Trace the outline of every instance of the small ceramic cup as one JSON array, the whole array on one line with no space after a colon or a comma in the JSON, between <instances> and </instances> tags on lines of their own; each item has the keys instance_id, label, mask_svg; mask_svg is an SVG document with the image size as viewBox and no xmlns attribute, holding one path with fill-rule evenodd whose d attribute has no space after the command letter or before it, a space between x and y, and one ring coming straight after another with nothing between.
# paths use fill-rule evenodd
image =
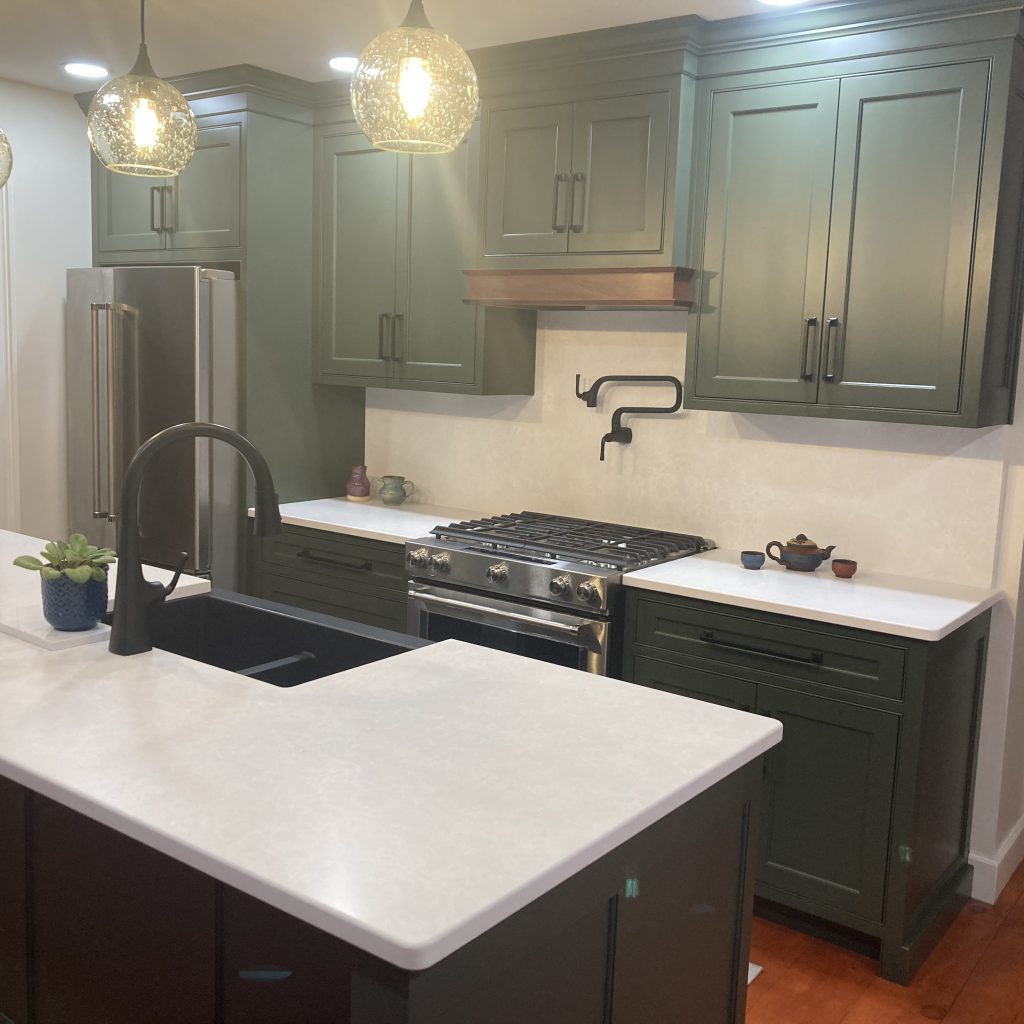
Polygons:
<instances>
[{"instance_id":1,"label":"small ceramic cup","mask_svg":"<svg viewBox=\"0 0 1024 1024\"><path fill-rule=\"evenodd\" d=\"M858 564L855 560L847 559L832 559L831 562L832 571L836 577L846 579L852 578L855 574L857 570Z\"/></svg>"},{"instance_id":2,"label":"small ceramic cup","mask_svg":"<svg viewBox=\"0 0 1024 1024\"><path fill-rule=\"evenodd\" d=\"M757 570L761 568L765 561L765 553L761 551L749 550L741 552L740 559L744 568L753 570Z\"/></svg>"}]
</instances>

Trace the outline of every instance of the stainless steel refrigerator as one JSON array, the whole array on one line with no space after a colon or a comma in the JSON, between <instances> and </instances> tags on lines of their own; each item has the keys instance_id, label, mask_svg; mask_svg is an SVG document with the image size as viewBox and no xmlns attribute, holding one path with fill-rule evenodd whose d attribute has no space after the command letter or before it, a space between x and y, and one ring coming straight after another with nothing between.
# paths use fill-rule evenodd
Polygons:
<instances>
[{"instance_id":1,"label":"stainless steel refrigerator","mask_svg":"<svg viewBox=\"0 0 1024 1024\"><path fill-rule=\"evenodd\" d=\"M193 420L217 422L241 430L238 300L237 283L231 271L189 266L69 269L67 276L67 392L69 518L71 531L84 533L92 542L116 548L121 486L127 464L142 441L172 424ZM187 551L185 572L212 575L216 585L237 588L242 495L240 461L232 449L201 440L174 444L158 453L148 468L140 499L141 556L148 563L171 567Z\"/></svg>"}]
</instances>

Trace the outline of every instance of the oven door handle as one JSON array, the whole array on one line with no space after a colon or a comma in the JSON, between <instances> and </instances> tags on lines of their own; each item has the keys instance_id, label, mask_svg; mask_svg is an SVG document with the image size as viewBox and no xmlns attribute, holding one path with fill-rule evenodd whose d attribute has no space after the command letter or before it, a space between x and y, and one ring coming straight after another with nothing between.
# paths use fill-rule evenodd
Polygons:
<instances>
[{"instance_id":1,"label":"oven door handle","mask_svg":"<svg viewBox=\"0 0 1024 1024\"><path fill-rule=\"evenodd\" d=\"M574 624L559 622L488 606L483 606L418 590L410 590L408 596L412 600L470 613L475 620L497 619L519 623L528 626L534 634L554 633L569 636L580 645L596 651L600 645L600 639L595 634L595 625L604 625L583 620Z\"/></svg>"}]
</instances>

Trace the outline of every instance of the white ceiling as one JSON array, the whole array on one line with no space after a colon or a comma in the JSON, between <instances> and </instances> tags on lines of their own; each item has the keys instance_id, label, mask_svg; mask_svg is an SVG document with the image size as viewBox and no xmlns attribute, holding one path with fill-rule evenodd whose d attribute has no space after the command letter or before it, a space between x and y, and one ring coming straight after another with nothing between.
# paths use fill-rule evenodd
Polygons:
<instances>
[{"instance_id":1,"label":"white ceiling","mask_svg":"<svg viewBox=\"0 0 1024 1024\"><path fill-rule=\"evenodd\" d=\"M151 59L158 73L165 77L234 64L248 63L311 81L325 80L335 74L326 66L329 56L355 54L377 33L402 21L409 0L147 0L147 34ZM65 74L61 65L73 59L106 65L114 74L127 70L134 61L138 43L138 0L0 0L0 77L73 92L95 87ZM772 10L754 0L424 0L430 21L470 48L694 13L711 20Z\"/></svg>"}]
</instances>

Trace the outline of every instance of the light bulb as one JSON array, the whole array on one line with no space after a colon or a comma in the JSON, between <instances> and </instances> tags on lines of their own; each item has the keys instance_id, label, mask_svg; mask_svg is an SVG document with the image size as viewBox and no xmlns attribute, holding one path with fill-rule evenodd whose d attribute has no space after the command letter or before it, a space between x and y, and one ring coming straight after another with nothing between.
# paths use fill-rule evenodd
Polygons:
<instances>
[{"instance_id":1,"label":"light bulb","mask_svg":"<svg viewBox=\"0 0 1024 1024\"><path fill-rule=\"evenodd\" d=\"M135 145L141 149L152 149L158 143L161 127L160 120L150 100L145 97L138 97L132 107L132 128Z\"/></svg>"},{"instance_id":2,"label":"light bulb","mask_svg":"<svg viewBox=\"0 0 1024 1024\"><path fill-rule=\"evenodd\" d=\"M398 87L398 92L403 109L410 120L421 118L430 101L433 81L424 61L418 57L411 57L403 60Z\"/></svg>"}]
</instances>

